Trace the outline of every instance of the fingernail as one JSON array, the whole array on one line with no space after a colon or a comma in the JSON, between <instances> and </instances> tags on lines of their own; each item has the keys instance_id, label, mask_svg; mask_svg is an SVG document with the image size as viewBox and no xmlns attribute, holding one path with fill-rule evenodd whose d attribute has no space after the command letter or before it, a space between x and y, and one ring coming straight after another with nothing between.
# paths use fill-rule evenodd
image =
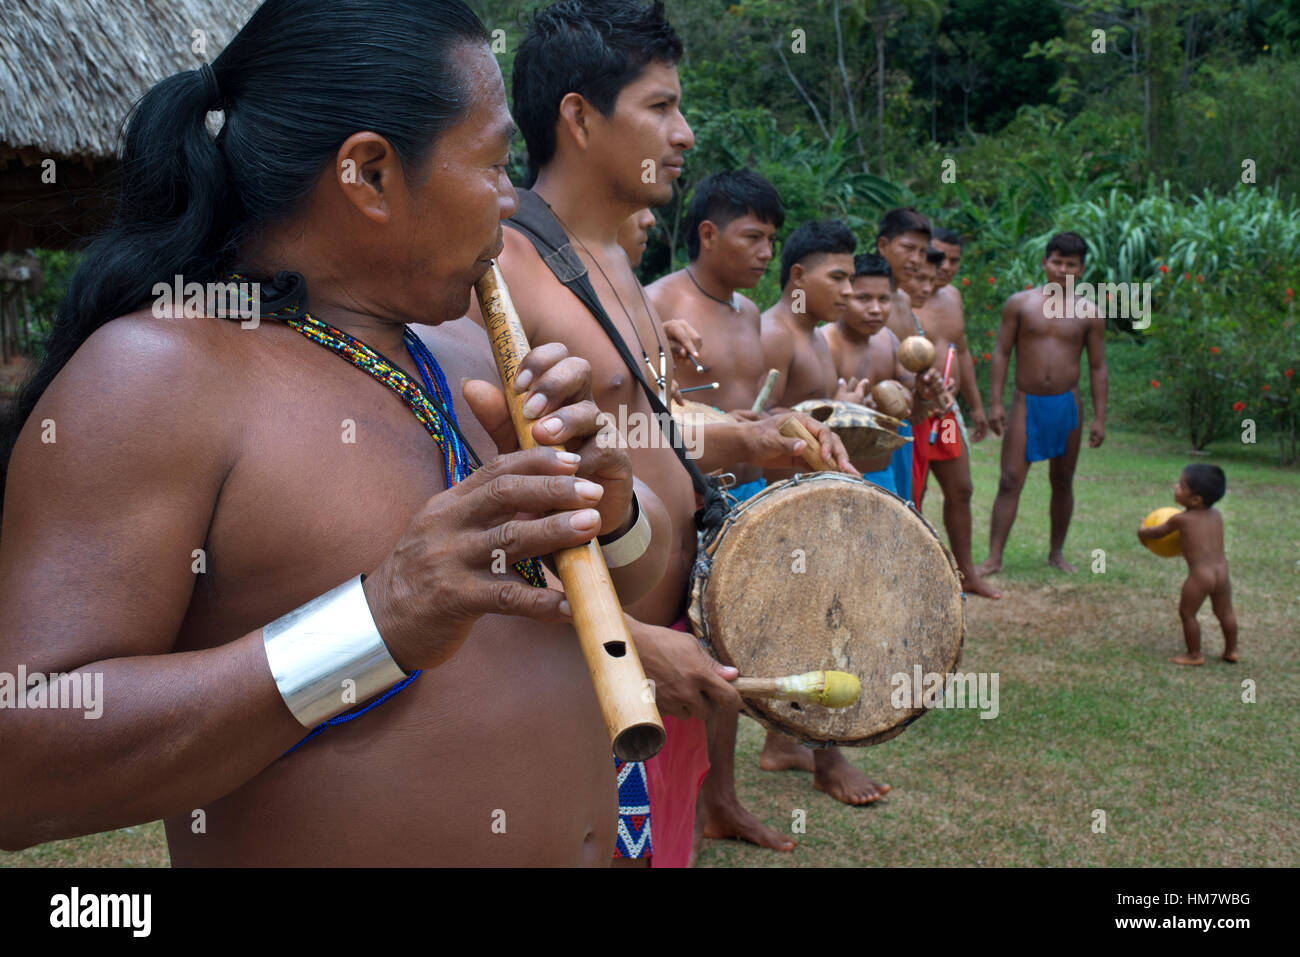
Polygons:
<instances>
[{"instance_id":1,"label":"fingernail","mask_svg":"<svg viewBox=\"0 0 1300 957\"><path fill-rule=\"evenodd\" d=\"M547 399L545 395L540 393L535 393L524 405L522 411L527 418L533 419L540 415L544 410L547 404Z\"/></svg>"},{"instance_id":2,"label":"fingernail","mask_svg":"<svg viewBox=\"0 0 1300 957\"><path fill-rule=\"evenodd\" d=\"M559 451L556 454L559 461L567 465L574 466L580 464L582 458L578 455L567 451Z\"/></svg>"},{"instance_id":3,"label":"fingernail","mask_svg":"<svg viewBox=\"0 0 1300 957\"><path fill-rule=\"evenodd\" d=\"M522 392L526 391L528 387L534 379L534 373L530 370L524 370L517 375L515 384L517 392Z\"/></svg>"},{"instance_id":4,"label":"fingernail","mask_svg":"<svg viewBox=\"0 0 1300 957\"><path fill-rule=\"evenodd\" d=\"M575 482L575 490L579 496L587 499L596 500L600 498L603 494L603 487L595 483L578 478Z\"/></svg>"},{"instance_id":5,"label":"fingernail","mask_svg":"<svg viewBox=\"0 0 1300 957\"><path fill-rule=\"evenodd\" d=\"M543 430L553 435L558 435L563 428L564 423L559 417L550 417L542 423Z\"/></svg>"},{"instance_id":6,"label":"fingernail","mask_svg":"<svg viewBox=\"0 0 1300 957\"><path fill-rule=\"evenodd\" d=\"M562 599L558 607L561 614L567 616L572 617L572 612L571 607L567 599Z\"/></svg>"},{"instance_id":7,"label":"fingernail","mask_svg":"<svg viewBox=\"0 0 1300 957\"><path fill-rule=\"evenodd\" d=\"M598 527L600 519L598 511L591 509L583 509L574 513L571 518L571 525L575 530L582 531L589 531Z\"/></svg>"}]
</instances>

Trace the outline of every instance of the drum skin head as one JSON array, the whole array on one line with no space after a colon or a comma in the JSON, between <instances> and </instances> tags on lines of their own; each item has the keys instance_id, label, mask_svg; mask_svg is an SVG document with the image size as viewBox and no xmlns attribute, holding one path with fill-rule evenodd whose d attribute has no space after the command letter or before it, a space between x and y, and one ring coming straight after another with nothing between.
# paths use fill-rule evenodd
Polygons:
<instances>
[{"instance_id":1,"label":"drum skin head","mask_svg":"<svg viewBox=\"0 0 1300 957\"><path fill-rule=\"evenodd\" d=\"M963 599L955 562L930 525L896 495L851 476L821 473L775 484L737 510L704 549L693 580L691 616L697 635L722 663L735 666L743 676L772 677L826 668L848 672L859 678L863 690L857 704L841 711L770 699L746 699L746 712L764 725L816 746L877 744L895 736L925 711L918 701L894 707L901 673L911 690L916 666L925 674L947 675L957 667L964 635Z\"/></svg>"}]
</instances>

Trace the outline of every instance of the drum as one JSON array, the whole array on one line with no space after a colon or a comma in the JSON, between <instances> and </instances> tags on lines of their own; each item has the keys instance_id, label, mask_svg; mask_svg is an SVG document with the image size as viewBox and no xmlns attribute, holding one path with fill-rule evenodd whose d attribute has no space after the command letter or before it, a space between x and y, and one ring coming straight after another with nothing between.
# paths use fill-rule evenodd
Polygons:
<instances>
[{"instance_id":1,"label":"drum","mask_svg":"<svg viewBox=\"0 0 1300 957\"><path fill-rule=\"evenodd\" d=\"M827 424L842 440L850 460L857 462L891 453L913 439L898 434L903 422L874 409L852 403L826 399L814 399L799 403L793 408Z\"/></svg>"},{"instance_id":2,"label":"drum","mask_svg":"<svg viewBox=\"0 0 1300 957\"><path fill-rule=\"evenodd\" d=\"M831 668L856 675L863 686L859 701L848 709L832 710L780 700L746 699L745 712L765 726L817 747L874 745L894 737L925 711L923 704L896 694L902 675L911 689L915 670L945 676L956 668L964 637L964 600L955 561L927 521L902 499L868 482L841 473L821 472L775 484L733 509L719 528L700 533L700 550L692 573L689 615L696 636L718 661L738 668L742 676L778 676Z\"/></svg>"}]
</instances>

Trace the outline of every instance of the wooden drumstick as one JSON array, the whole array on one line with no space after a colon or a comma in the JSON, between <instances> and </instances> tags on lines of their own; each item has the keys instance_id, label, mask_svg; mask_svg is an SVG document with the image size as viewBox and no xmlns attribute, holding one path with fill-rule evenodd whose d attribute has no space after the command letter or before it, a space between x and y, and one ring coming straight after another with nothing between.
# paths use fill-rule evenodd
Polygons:
<instances>
[{"instance_id":1,"label":"wooden drumstick","mask_svg":"<svg viewBox=\"0 0 1300 957\"><path fill-rule=\"evenodd\" d=\"M758 413L762 412L770 398L779 377L779 372L775 369L770 369L767 374L767 377L760 392L751 408L752 413Z\"/></svg>"},{"instance_id":2,"label":"wooden drumstick","mask_svg":"<svg viewBox=\"0 0 1300 957\"><path fill-rule=\"evenodd\" d=\"M838 471L837 467L823 459L820 453L820 444L796 416L789 416L779 425L779 430L782 435L791 438L803 439L807 445L801 454L805 462L815 471Z\"/></svg>"},{"instance_id":3,"label":"wooden drumstick","mask_svg":"<svg viewBox=\"0 0 1300 957\"><path fill-rule=\"evenodd\" d=\"M732 684L743 697L773 698L796 701L831 708L848 708L859 699L861 688L859 680L855 675L840 671L826 670L775 678L740 677Z\"/></svg>"},{"instance_id":4,"label":"wooden drumstick","mask_svg":"<svg viewBox=\"0 0 1300 957\"><path fill-rule=\"evenodd\" d=\"M643 761L659 752L667 738L654 701L652 684L646 679L606 564L594 540L580 547L561 550L553 556L572 611L574 626L595 687L597 700L611 740L613 753L623 761ZM524 397L514 390L518 366L530 348L498 265L494 261L489 271L477 281L476 291L520 446L527 450L538 446L532 435L533 421L526 418L522 409Z\"/></svg>"}]
</instances>

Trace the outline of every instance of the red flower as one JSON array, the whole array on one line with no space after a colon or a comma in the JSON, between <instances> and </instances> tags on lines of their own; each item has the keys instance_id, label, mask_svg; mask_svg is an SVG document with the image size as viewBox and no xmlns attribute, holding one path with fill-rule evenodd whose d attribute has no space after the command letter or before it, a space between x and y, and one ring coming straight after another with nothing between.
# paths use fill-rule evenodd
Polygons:
<instances>
[{"instance_id":1,"label":"red flower","mask_svg":"<svg viewBox=\"0 0 1300 957\"><path fill-rule=\"evenodd\" d=\"M1197 274L1196 279L1197 282L1200 283L1204 281L1204 278L1203 274Z\"/></svg>"},{"instance_id":2,"label":"red flower","mask_svg":"<svg viewBox=\"0 0 1300 957\"><path fill-rule=\"evenodd\" d=\"M1213 354L1218 354L1220 351L1219 347L1215 346L1210 347L1210 352Z\"/></svg>"},{"instance_id":3,"label":"red flower","mask_svg":"<svg viewBox=\"0 0 1300 957\"><path fill-rule=\"evenodd\" d=\"M991 285L995 283L995 277L991 275L988 279L989 284L991 284Z\"/></svg>"},{"instance_id":4,"label":"red flower","mask_svg":"<svg viewBox=\"0 0 1300 957\"><path fill-rule=\"evenodd\" d=\"M986 305L986 311L991 310L992 306L993 305L990 304Z\"/></svg>"},{"instance_id":5,"label":"red flower","mask_svg":"<svg viewBox=\"0 0 1300 957\"><path fill-rule=\"evenodd\" d=\"M987 361L991 361L991 354L985 351L982 355L983 360Z\"/></svg>"},{"instance_id":6,"label":"red flower","mask_svg":"<svg viewBox=\"0 0 1300 957\"><path fill-rule=\"evenodd\" d=\"M1158 380L1152 379L1151 382L1151 388L1159 388L1160 384Z\"/></svg>"},{"instance_id":7,"label":"red flower","mask_svg":"<svg viewBox=\"0 0 1300 957\"><path fill-rule=\"evenodd\" d=\"M1232 408L1234 412L1242 412L1245 408L1245 403L1241 401L1238 401L1233 404Z\"/></svg>"},{"instance_id":8,"label":"red flower","mask_svg":"<svg viewBox=\"0 0 1300 957\"><path fill-rule=\"evenodd\" d=\"M962 285L965 286L969 286L970 281L969 278L963 277L962 281Z\"/></svg>"},{"instance_id":9,"label":"red flower","mask_svg":"<svg viewBox=\"0 0 1300 957\"><path fill-rule=\"evenodd\" d=\"M986 332L986 336L990 338L994 337L994 332L993 330L989 330L987 331Z\"/></svg>"},{"instance_id":10,"label":"red flower","mask_svg":"<svg viewBox=\"0 0 1300 957\"><path fill-rule=\"evenodd\" d=\"M1270 386L1268 384L1264 384L1262 387L1262 391L1266 392L1270 390Z\"/></svg>"},{"instance_id":11,"label":"red flower","mask_svg":"<svg viewBox=\"0 0 1300 957\"><path fill-rule=\"evenodd\" d=\"M1284 377L1288 378L1292 377L1294 373L1294 369L1288 369L1283 373Z\"/></svg>"},{"instance_id":12,"label":"red flower","mask_svg":"<svg viewBox=\"0 0 1300 957\"><path fill-rule=\"evenodd\" d=\"M1186 280L1190 280L1191 276L1190 272L1185 272L1182 277Z\"/></svg>"},{"instance_id":13,"label":"red flower","mask_svg":"<svg viewBox=\"0 0 1300 957\"><path fill-rule=\"evenodd\" d=\"M1159 269L1162 274L1167 274L1169 271L1169 267L1166 265L1159 265Z\"/></svg>"},{"instance_id":14,"label":"red flower","mask_svg":"<svg viewBox=\"0 0 1300 957\"><path fill-rule=\"evenodd\" d=\"M1288 287L1286 290L1286 298L1292 298L1294 294L1292 288Z\"/></svg>"},{"instance_id":15,"label":"red flower","mask_svg":"<svg viewBox=\"0 0 1300 957\"><path fill-rule=\"evenodd\" d=\"M1025 290L1029 290L1033 288L1032 283L1026 283L1025 287Z\"/></svg>"}]
</instances>

